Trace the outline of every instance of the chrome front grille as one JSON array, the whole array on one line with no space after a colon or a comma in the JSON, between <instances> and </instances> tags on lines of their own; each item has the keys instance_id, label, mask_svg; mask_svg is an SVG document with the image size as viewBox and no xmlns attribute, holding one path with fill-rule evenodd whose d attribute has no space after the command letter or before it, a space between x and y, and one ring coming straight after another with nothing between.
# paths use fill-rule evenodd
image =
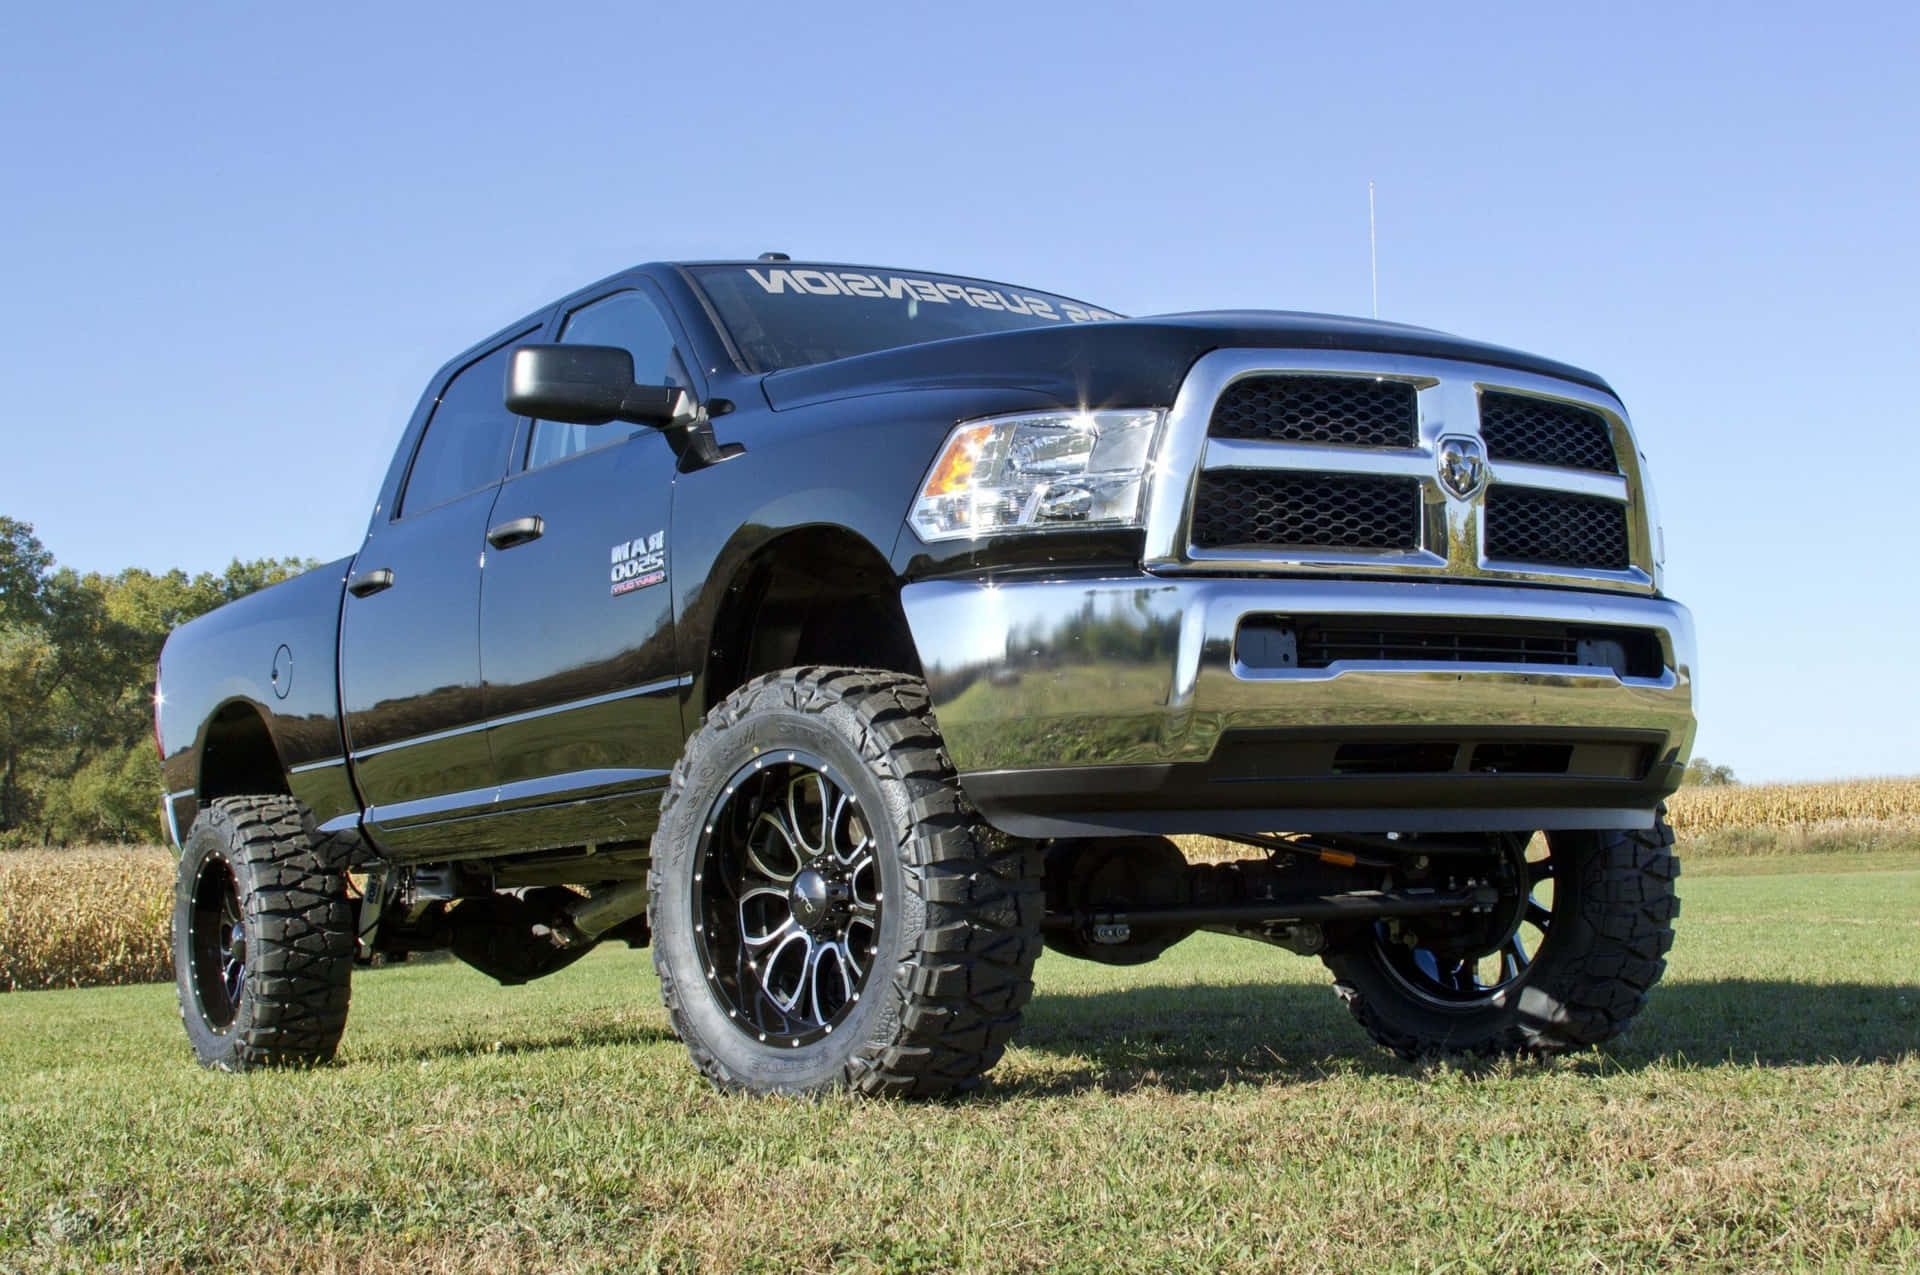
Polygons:
<instances>
[{"instance_id":1,"label":"chrome front grille","mask_svg":"<svg viewBox=\"0 0 1920 1275\"><path fill-rule=\"evenodd\" d=\"M1278 546L1350 549L1412 550L1418 546L1421 530L1420 484L1412 479L1330 474L1221 471L1201 475L1195 506L1191 540L1205 549L1238 546Z\"/></svg>"},{"instance_id":2,"label":"chrome front grille","mask_svg":"<svg viewBox=\"0 0 1920 1275\"><path fill-rule=\"evenodd\" d=\"M1614 473L1618 471L1612 436L1605 419L1596 411L1532 396L1485 391L1480 400L1480 430L1489 458Z\"/></svg>"},{"instance_id":3,"label":"chrome front grille","mask_svg":"<svg viewBox=\"0 0 1920 1275\"><path fill-rule=\"evenodd\" d=\"M1275 442L1301 442L1373 447L1412 447L1419 439L1415 388L1405 383L1352 377L1292 376L1250 376L1232 383L1216 401L1210 419L1210 437Z\"/></svg>"},{"instance_id":4,"label":"chrome front grille","mask_svg":"<svg viewBox=\"0 0 1920 1275\"><path fill-rule=\"evenodd\" d=\"M1624 410L1612 395L1575 383L1491 366L1403 356L1300 350L1220 350L1203 357L1190 372L1173 408L1148 500L1146 565L1157 572L1251 573L1289 571L1544 582L1648 592L1655 590L1654 525L1643 500L1638 456Z\"/></svg>"},{"instance_id":5,"label":"chrome front grille","mask_svg":"<svg viewBox=\"0 0 1920 1275\"><path fill-rule=\"evenodd\" d=\"M1484 541L1489 558L1620 571L1630 566L1626 509L1622 504L1603 498L1503 486L1488 491L1485 502Z\"/></svg>"}]
</instances>

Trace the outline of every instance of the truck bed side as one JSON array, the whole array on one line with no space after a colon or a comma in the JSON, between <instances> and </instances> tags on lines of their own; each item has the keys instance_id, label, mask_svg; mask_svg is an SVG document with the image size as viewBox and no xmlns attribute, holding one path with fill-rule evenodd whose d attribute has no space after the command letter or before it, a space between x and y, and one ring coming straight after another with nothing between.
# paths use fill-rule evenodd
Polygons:
<instances>
[{"instance_id":1,"label":"truck bed side","mask_svg":"<svg viewBox=\"0 0 1920 1275\"><path fill-rule=\"evenodd\" d=\"M176 845L185 835L201 804L220 796L268 792L289 793L305 803L320 823L357 814L358 804L344 759L337 680L337 649L344 584L352 559L344 558L234 602L175 630L164 647L159 674L156 713L165 788L164 815Z\"/></svg>"}]
</instances>

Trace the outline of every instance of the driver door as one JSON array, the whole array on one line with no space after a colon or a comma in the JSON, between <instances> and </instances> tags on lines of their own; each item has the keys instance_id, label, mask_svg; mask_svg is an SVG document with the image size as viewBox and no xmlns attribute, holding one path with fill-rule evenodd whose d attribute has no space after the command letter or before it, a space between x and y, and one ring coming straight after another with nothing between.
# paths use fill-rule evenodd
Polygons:
<instances>
[{"instance_id":1,"label":"driver door","mask_svg":"<svg viewBox=\"0 0 1920 1275\"><path fill-rule=\"evenodd\" d=\"M498 818L512 823L514 844L529 849L644 838L652 833L668 775L685 739L679 701L689 678L676 666L668 539L677 458L660 430L616 422L592 427L536 420L495 505L480 610L480 653L489 741L499 788ZM559 341L623 347L633 355L636 381L692 388L670 324L651 290L629 284L574 306L563 318Z\"/></svg>"}]
</instances>

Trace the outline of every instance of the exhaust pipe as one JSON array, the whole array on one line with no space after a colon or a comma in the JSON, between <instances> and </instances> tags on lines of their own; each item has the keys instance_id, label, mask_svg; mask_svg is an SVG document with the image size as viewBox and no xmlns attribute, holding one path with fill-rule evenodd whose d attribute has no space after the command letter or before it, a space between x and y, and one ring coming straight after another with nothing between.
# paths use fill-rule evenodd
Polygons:
<instances>
[{"instance_id":1,"label":"exhaust pipe","mask_svg":"<svg viewBox=\"0 0 1920 1275\"><path fill-rule=\"evenodd\" d=\"M645 913L649 898L648 882L643 879L618 883L599 891L567 908L565 925L555 929L555 938L565 947L590 945L607 932Z\"/></svg>"}]
</instances>

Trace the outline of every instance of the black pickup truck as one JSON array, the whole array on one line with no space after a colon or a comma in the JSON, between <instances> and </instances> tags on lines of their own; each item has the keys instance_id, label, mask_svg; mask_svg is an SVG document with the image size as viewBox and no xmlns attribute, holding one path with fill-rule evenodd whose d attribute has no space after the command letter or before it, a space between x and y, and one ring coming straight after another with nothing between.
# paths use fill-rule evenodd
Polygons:
<instances>
[{"instance_id":1,"label":"black pickup truck","mask_svg":"<svg viewBox=\"0 0 1920 1275\"><path fill-rule=\"evenodd\" d=\"M1671 946L1677 867L1660 802L1678 784L1693 738L1691 621L1662 591L1662 541L1645 465L1622 404L1600 377L1560 363L1413 327L1290 312L1221 312L1130 319L1047 292L934 274L767 257L752 261L644 265L583 289L477 343L434 375L405 429L356 553L184 625L165 646L155 701L170 830L181 851L172 940L184 1021L200 1060L227 1069L329 1059L343 1031L354 964L443 948L507 984L546 975L608 939L651 945L667 1010L700 1069L729 1089L934 1094L977 1083L1017 1028L1041 947L1099 962L1141 963L1203 928L1321 956L1363 1028L1402 1054L1547 1052L1611 1038L1640 1010ZM1247 847L1240 861L1189 863L1174 833Z\"/></svg>"}]
</instances>

